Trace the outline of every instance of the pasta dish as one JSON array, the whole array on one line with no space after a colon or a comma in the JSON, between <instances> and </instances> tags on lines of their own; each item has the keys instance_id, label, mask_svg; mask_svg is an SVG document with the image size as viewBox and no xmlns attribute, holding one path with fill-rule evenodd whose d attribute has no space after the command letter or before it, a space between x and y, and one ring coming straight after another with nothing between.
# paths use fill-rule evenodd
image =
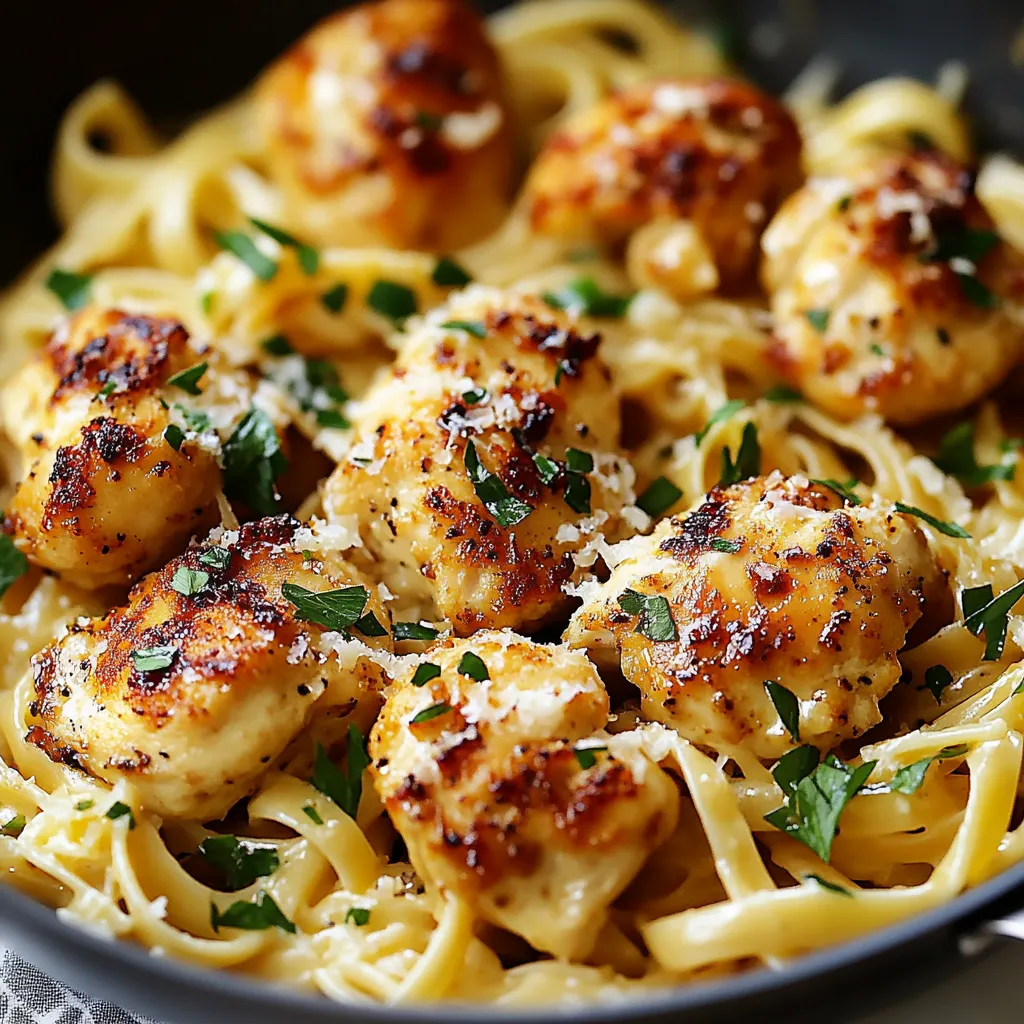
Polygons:
<instances>
[{"instance_id":1,"label":"pasta dish","mask_svg":"<svg viewBox=\"0 0 1024 1024\"><path fill-rule=\"evenodd\" d=\"M51 178L61 238L1 299L2 532L0 536L0 867L6 880L78 926L165 956L268 979L340 1001L526 1003L605 1001L782 963L935 907L1024 859L1020 792L1024 726L1024 502L1017 369L1024 354L1024 169L1004 155L977 156L958 105L968 69L949 63L928 83L893 76L835 98L836 68L816 61L778 98L743 79L713 40L639 0L526 0L485 20L465 0L378 0L345 9L311 29L236 99L165 140L116 83L100 82L72 103L59 129Z\"/></svg>"}]
</instances>

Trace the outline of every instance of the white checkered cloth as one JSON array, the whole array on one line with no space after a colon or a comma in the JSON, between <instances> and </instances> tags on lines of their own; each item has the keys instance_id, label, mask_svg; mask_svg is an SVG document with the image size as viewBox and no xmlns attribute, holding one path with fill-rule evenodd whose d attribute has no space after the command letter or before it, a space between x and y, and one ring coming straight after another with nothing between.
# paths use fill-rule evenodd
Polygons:
<instances>
[{"instance_id":1,"label":"white checkered cloth","mask_svg":"<svg viewBox=\"0 0 1024 1024\"><path fill-rule=\"evenodd\" d=\"M53 980L9 950L0 949L0 1024L157 1024L148 1018L136 1017L110 1004L92 999Z\"/></svg>"}]
</instances>

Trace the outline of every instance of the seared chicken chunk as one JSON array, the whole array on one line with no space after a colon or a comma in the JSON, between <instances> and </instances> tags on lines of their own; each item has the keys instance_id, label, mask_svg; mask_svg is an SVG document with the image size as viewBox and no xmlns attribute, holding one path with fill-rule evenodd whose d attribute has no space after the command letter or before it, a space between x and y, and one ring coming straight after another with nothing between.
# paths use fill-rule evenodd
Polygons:
<instances>
[{"instance_id":1,"label":"seared chicken chunk","mask_svg":"<svg viewBox=\"0 0 1024 1024\"><path fill-rule=\"evenodd\" d=\"M511 136L498 56L487 38L479 15L463 0L379 0L332 16L313 29L266 73L256 89L257 114L269 171L284 191L287 223L316 242L349 246L372 245L442 250L458 247L486 233L500 220L507 202L511 170Z\"/></svg>"},{"instance_id":2,"label":"seared chicken chunk","mask_svg":"<svg viewBox=\"0 0 1024 1024\"><path fill-rule=\"evenodd\" d=\"M801 182L799 134L790 116L778 102L744 83L726 80L681 78L644 83L607 98L574 118L549 140L533 167L526 186L527 211L534 231L574 243L620 244L633 235L628 261L639 283L657 285L680 297L742 284L750 276L761 231L778 205Z\"/></svg>"},{"instance_id":3,"label":"seared chicken chunk","mask_svg":"<svg viewBox=\"0 0 1024 1024\"><path fill-rule=\"evenodd\" d=\"M827 411L845 418L875 411L893 423L908 424L964 407L1001 382L1020 357L1024 343L1024 258L994 234L992 221L974 195L972 173L942 153L926 151L885 158L855 172L849 179L815 179L786 202L764 235L763 279L770 293L776 336L769 354L781 374Z\"/></svg>"},{"instance_id":4,"label":"seared chicken chunk","mask_svg":"<svg viewBox=\"0 0 1024 1024\"><path fill-rule=\"evenodd\" d=\"M433 312L410 336L391 372L364 397L354 417L356 443L328 481L323 500L329 519L358 523L363 545L352 553L356 564L388 585L406 616L448 619L458 634L467 635L484 626L529 629L549 621L568 607L563 587L596 561L604 539L624 535L623 507L632 501L632 471L618 447L619 411L607 370L596 354L599 339L537 299L475 287Z\"/></svg>"},{"instance_id":5,"label":"seared chicken chunk","mask_svg":"<svg viewBox=\"0 0 1024 1024\"><path fill-rule=\"evenodd\" d=\"M765 683L772 682L789 690L799 703L799 741L828 750L844 739L855 738L880 721L878 703L901 677L898 654L927 597L939 603L944 592L940 568L915 520L878 503L850 507L828 489L776 473L714 490L691 512L661 521L653 534L622 545L629 552L573 617L566 635L571 647L587 648L599 663L619 665L624 676L641 690L643 715L675 728L685 738L719 752L741 747L759 758L775 759L795 744Z\"/></svg>"},{"instance_id":6,"label":"seared chicken chunk","mask_svg":"<svg viewBox=\"0 0 1024 1024\"><path fill-rule=\"evenodd\" d=\"M470 902L481 917L524 937L536 949L564 957L585 957L596 939L610 902L629 884L651 852L674 830L680 794L672 780L652 762L623 761L607 750L608 737L591 738L608 722L609 700L594 668L583 655L558 647L539 645L506 632L486 632L467 640L446 640L429 649L423 664L396 680L372 733L370 747L374 782L420 876Z\"/></svg>"},{"instance_id":7,"label":"seared chicken chunk","mask_svg":"<svg viewBox=\"0 0 1024 1024\"><path fill-rule=\"evenodd\" d=\"M0 404L4 430L17 448L22 465L13 469L22 479L7 510L6 530L30 560L78 585L93 588L131 581L183 548L188 535L216 520L216 496L222 480L214 434L206 445L195 431L179 428L181 402L188 403L218 373L244 396L248 395L244 376L213 369L214 356L192 342L184 327L175 320L130 315L117 310L86 309L59 327L43 351L5 386ZM205 362L211 367L190 383L187 377L196 375ZM168 383L184 372L185 382Z\"/></svg>"},{"instance_id":8,"label":"seared chicken chunk","mask_svg":"<svg viewBox=\"0 0 1024 1024\"><path fill-rule=\"evenodd\" d=\"M389 621L376 596L362 587L360 578L340 558L302 552L315 539L296 520L284 516L249 522L236 533L216 529L207 543L194 547L133 587L126 604L99 619L78 621L66 636L33 658L35 695L29 739L53 758L111 783L128 778L147 810L164 817L206 820L221 817L239 799L249 794L262 774L304 728L317 708L342 705L381 690L382 672L372 659L373 650L390 650L390 634L363 639L365 657L339 659L332 650L351 641L310 620L287 596L289 584L316 594L348 588L360 615L372 614L385 629Z\"/></svg>"}]
</instances>

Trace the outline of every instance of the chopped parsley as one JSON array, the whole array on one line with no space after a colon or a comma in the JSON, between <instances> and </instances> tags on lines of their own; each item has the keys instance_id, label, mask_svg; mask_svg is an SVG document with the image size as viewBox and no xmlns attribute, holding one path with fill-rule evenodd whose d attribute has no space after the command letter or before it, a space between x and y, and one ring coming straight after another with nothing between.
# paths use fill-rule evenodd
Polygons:
<instances>
[{"instance_id":1,"label":"chopped parsley","mask_svg":"<svg viewBox=\"0 0 1024 1024\"><path fill-rule=\"evenodd\" d=\"M798 699L788 688L772 680L764 680L764 686L783 725L795 743L800 744L799 728L800 712Z\"/></svg>"},{"instance_id":2,"label":"chopped parsley","mask_svg":"<svg viewBox=\"0 0 1024 1024\"><path fill-rule=\"evenodd\" d=\"M801 842L828 864L840 816L846 805L866 783L877 762L871 761L855 768L830 755L799 780L791 780L792 789L785 805L765 815L765 821Z\"/></svg>"},{"instance_id":3,"label":"chopped parsley","mask_svg":"<svg viewBox=\"0 0 1024 1024\"><path fill-rule=\"evenodd\" d=\"M925 670L925 686L933 695L937 703L941 705L942 694L945 688L952 684L953 677L949 670L944 666L936 664L929 667Z\"/></svg>"},{"instance_id":4,"label":"chopped parsley","mask_svg":"<svg viewBox=\"0 0 1024 1024\"><path fill-rule=\"evenodd\" d=\"M594 463L593 456L589 453L573 448L569 448L566 452L566 464L568 471L578 473L584 474L592 472L594 468Z\"/></svg>"},{"instance_id":5,"label":"chopped parsley","mask_svg":"<svg viewBox=\"0 0 1024 1024\"><path fill-rule=\"evenodd\" d=\"M941 440L939 450L932 460L943 472L955 477L967 488L978 487L996 480L1013 480L1016 465L999 463L982 466L978 464L974 451L975 428L972 422L964 422L950 430Z\"/></svg>"},{"instance_id":6,"label":"chopped parsley","mask_svg":"<svg viewBox=\"0 0 1024 1024\"><path fill-rule=\"evenodd\" d=\"M485 324L481 321L457 320L447 320L439 326L445 330L459 330L470 334L479 339L486 339L487 335L487 329Z\"/></svg>"},{"instance_id":7,"label":"chopped parsley","mask_svg":"<svg viewBox=\"0 0 1024 1024\"><path fill-rule=\"evenodd\" d=\"M197 852L208 863L222 872L230 890L243 889L254 883L257 878L269 876L278 869L280 861L275 847L239 839L232 835L209 836L199 844Z\"/></svg>"},{"instance_id":8,"label":"chopped parsley","mask_svg":"<svg viewBox=\"0 0 1024 1024\"><path fill-rule=\"evenodd\" d=\"M85 306L90 300L91 296L92 276L87 274L81 274L56 268L51 271L46 280L45 285L48 290L56 296L66 310L75 311Z\"/></svg>"},{"instance_id":9,"label":"chopped parsley","mask_svg":"<svg viewBox=\"0 0 1024 1024\"><path fill-rule=\"evenodd\" d=\"M470 283L472 279L471 275L461 266L449 257L440 257L437 262L431 276L432 282L440 287L460 287Z\"/></svg>"},{"instance_id":10,"label":"chopped parsley","mask_svg":"<svg viewBox=\"0 0 1024 1024\"><path fill-rule=\"evenodd\" d=\"M881 345L877 343L872 343L869 347L870 352L875 355L881 357L885 357L885 351Z\"/></svg>"},{"instance_id":11,"label":"chopped parsley","mask_svg":"<svg viewBox=\"0 0 1024 1024\"><path fill-rule=\"evenodd\" d=\"M0 599L4 596L11 586L28 571L29 565L26 556L16 548L11 538L5 534L0 533Z\"/></svg>"},{"instance_id":12,"label":"chopped parsley","mask_svg":"<svg viewBox=\"0 0 1024 1024\"><path fill-rule=\"evenodd\" d=\"M772 773L777 783L787 797L795 793L797 785L801 780L808 776L818 767L820 759L819 751L814 746L804 745L786 752L779 760Z\"/></svg>"},{"instance_id":13,"label":"chopped parsley","mask_svg":"<svg viewBox=\"0 0 1024 1024\"><path fill-rule=\"evenodd\" d=\"M207 362L201 362L168 378L167 384L176 387L188 394L195 396L201 394L198 383L208 369Z\"/></svg>"},{"instance_id":14,"label":"chopped parsley","mask_svg":"<svg viewBox=\"0 0 1024 1024\"><path fill-rule=\"evenodd\" d=\"M260 931L275 927L291 934L296 934L296 926L288 920L269 894L260 889L256 894L252 902L239 901L232 904L224 911L220 912L216 904L211 901L211 927L217 933L222 926L241 930Z\"/></svg>"},{"instance_id":15,"label":"chopped parsley","mask_svg":"<svg viewBox=\"0 0 1024 1024\"><path fill-rule=\"evenodd\" d=\"M364 636L371 638L379 637L388 635L388 629L379 621L374 613L370 611L361 616L351 627Z\"/></svg>"},{"instance_id":16,"label":"chopped parsley","mask_svg":"<svg viewBox=\"0 0 1024 1024\"><path fill-rule=\"evenodd\" d=\"M198 561L203 565L218 571L222 571L226 569L230 563L231 559L231 553L228 549L220 547L212 547L202 552L199 556Z\"/></svg>"},{"instance_id":17,"label":"chopped parsley","mask_svg":"<svg viewBox=\"0 0 1024 1024\"><path fill-rule=\"evenodd\" d=\"M261 344L261 348L269 355L277 357L282 357L294 354L295 350L285 335L280 333L267 338Z\"/></svg>"},{"instance_id":18,"label":"chopped parsley","mask_svg":"<svg viewBox=\"0 0 1024 1024\"><path fill-rule=\"evenodd\" d=\"M281 449L276 429L266 413L254 406L244 417L223 446L224 486L227 496L241 500L257 514L270 515L276 513L280 499L273 481L287 469L287 461Z\"/></svg>"},{"instance_id":19,"label":"chopped parsley","mask_svg":"<svg viewBox=\"0 0 1024 1024\"><path fill-rule=\"evenodd\" d=\"M723 538L716 538L711 541L711 550L721 553L733 554L738 552L741 548L741 542Z\"/></svg>"},{"instance_id":20,"label":"chopped parsley","mask_svg":"<svg viewBox=\"0 0 1024 1024\"><path fill-rule=\"evenodd\" d=\"M606 752L608 748L605 746L590 746L586 747L578 747L574 748L574 754L579 765L583 770L587 770L593 767L596 763L596 753L601 752Z\"/></svg>"},{"instance_id":21,"label":"chopped parsley","mask_svg":"<svg viewBox=\"0 0 1024 1024\"><path fill-rule=\"evenodd\" d=\"M695 445L699 447L713 426L730 418L746 405L740 398L728 401L711 415L703 427L695 436Z\"/></svg>"},{"instance_id":22,"label":"chopped parsley","mask_svg":"<svg viewBox=\"0 0 1024 1024\"><path fill-rule=\"evenodd\" d=\"M786 385L776 385L767 391L762 397L764 400L778 404L802 402L803 398L802 394L798 391Z\"/></svg>"},{"instance_id":23,"label":"chopped parsley","mask_svg":"<svg viewBox=\"0 0 1024 1024\"><path fill-rule=\"evenodd\" d=\"M302 809L303 813L316 825L323 825L324 823L323 819L314 806L310 805L305 805Z\"/></svg>"},{"instance_id":24,"label":"chopped parsley","mask_svg":"<svg viewBox=\"0 0 1024 1024\"><path fill-rule=\"evenodd\" d=\"M127 818L128 826L128 830L133 830L136 824L133 813L130 807L119 801L115 801L108 809L105 816L112 821L117 820L123 817Z\"/></svg>"},{"instance_id":25,"label":"chopped parsley","mask_svg":"<svg viewBox=\"0 0 1024 1024\"><path fill-rule=\"evenodd\" d=\"M339 283L321 294L320 299L321 305L329 312L333 314L339 314L344 308L346 304L349 290L347 284Z\"/></svg>"},{"instance_id":26,"label":"chopped parsley","mask_svg":"<svg viewBox=\"0 0 1024 1024\"><path fill-rule=\"evenodd\" d=\"M628 589L619 596L618 603L628 614L640 616L636 631L654 642L675 641L678 635L668 600L664 596L644 594Z\"/></svg>"},{"instance_id":27,"label":"chopped parsley","mask_svg":"<svg viewBox=\"0 0 1024 1024\"><path fill-rule=\"evenodd\" d=\"M423 709L410 719L410 725L416 725L428 722L452 710L451 706L443 701Z\"/></svg>"},{"instance_id":28,"label":"chopped parsley","mask_svg":"<svg viewBox=\"0 0 1024 1024\"><path fill-rule=\"evenodd\" d=\"M190 597L202 591L208 584L210 577L209 572L189 568L180 564L176 569L171 581L171 588L183 596Z\"/></svg>"},{"instance_id":29,"label":"chopped parsley","mask_svg":"<svg viewBox=\"0 0 1024 1024\"><path fill-rule=\"evenodd\" d=\"M810 873L802 877L806 880L812 880L820 887L825 890L835 894L851 898L854 896L853 892L844 887L829 881L817 874Z\"/></svg>"},{"instance_id":30,"label":"chopped parsley","mask_svg":"<svg viewBox=\"0 0 1024 1024\"><path fill-rule=\"evenodd\" d=\"M344 923L351 923L358 927L363 927L369 923L371 911L366 908L350 907L347 911L344 918Z\"/></svg>"},{"instance_id":31,"label":"chopped parsley","mask_svg":"<svg viewBox=\"0 0 1024 1024\"><path fill-rule=\"evenodd\" d=\"M303 412L313 414L318 426L343 429L351 426L342 412L349 396L342 386L338 372L329 360L300 357L301 363L292 362L280 364L269 372L272 380L288 392Z\"/></svg>"},{"instance_id":32,"label":"chopped parsley","mask_svg":"<svg viewBox=\"0 0 1024 1024\"><path fill-rule=\"evenodd\" d=\"M236 231L214 232L214 239L220 248L232 254L249 268L257 278L265 282L273 280L278 270L278 264L259 250L252 238L242 232Z\"/></svg>"},{"instance_id":33,"label":"chopped parsley","mask_svg":"<svg viewBox=\"0 0 1024 1024\"><path fill-rule=\"evenodd\" d=\"M104 400L114 393L117 389L117 381L109 378L103 385L97 393L96 398L98 400Z\"/></svg>"},{"instance_id":34,"label":"chopped parsley","mask_svg":"<svg viewBox=\"0 0 1024 1024\"><path fill-rule=\"evenodd\" d=\"M439 635L439 631L434 627L415 622L395 622L391 633L396 641L406 640L427 641L434 639Z\"/></svg>"},{"instance_id":35,"label":"chopped parsley","mask_svg":"<svg viewBox=\"0 0 1024 1024\"><path fill-rule=\"evenodd\" d=\"M490 678L488 669L482 659L472 651L466 651L463 655L460 661L457 669L459 673L478 682L484 681Z\"/></svg>"},{"instance_id":36,"label":"chopped parsley","mask_svg":"<svg viewBox=\"0 0 1024 1024\"><path fill-rule=\"evenodd\" d=\"M650 483L636 501L636 505L651 518L656 518L670 509L682 496L682 490L664 476L660 476Z\"/></svg>"},{"instance_id":37,"label":"chopped parsley","mask_svg":"<svg viewBox=\"0 0 1024 1024\"><path fill-rule=\"evenodd\" d=\"M321 745L317 743L315 755L313 776L310 781L314 787L330 799L351 818L356 818L362 794L362 780L364 771L371 762L367 753L365 737L354 724L350 724L348 730L347 764L344 772L333 763Z\"/></svg>"},{"instance_id":38,"label":"chopped parsley","mask_svg":"<svg viewBox=\"0 0 1024 1024\"><path fill-rule=\"evenodd\" d=\"M439 666L433 663L426 662L418 665L412 677L411 681L413 686L420 687L441 675L441 670Z\"/></svg>"},{"instance_id":39,"label":"chopped parsley","mask_svg":"<svg viewBox=\"0 0 1024 1024\"><path fill-rule=\"evenodd\" d=\"M931 515L918 508L896 501L895 506L896 511L917 517L924 521L944 535L956 538L968 539L972 536L961 526L954 522L946 522Z\"/></svg>"},{"instance_id":40,"label":"chopped parsley","mask_svg":"<svg viewBox=\"0 0 1024 1024\"><path fill-rule=\"evenodd\" d=\"M81 812L91 809L94 805L94 801L90 799L85 799L75 803L75 810Z\"/></svg>"},{"instance_id":41,"label":"chopped parsley","mask_svg":"<svg viewBox=\"0 0 1024 1024\"><path fill-rule=\"evenodd\" d=\"M464 459L467 472L477 495L493 518L502 526L507 527L514 526L526 518L533 510L532 506L511 495L500 478L487 470L481 463L474 443L470 440L466 446Z\"/></svg>"},{"instance_id":42,"label":"chopped parsley","mask_svg":"<svg viewBox=\"0 0 1024 1024\"><path fill-rule=\"evenodd\" d=\"M761 453L756 426L749 422L743 428L740 446L734 463L731 456L731 450L727 447L723 448L721 454L721 472L719 485L725 487L759 475L761 468Z\"/></svg>"},{"instance_id":43,"label":"chopped parsley","mask_svg":"<svg viewBox=\"0 0 1024 1024\"><path fill-rule=\"evenodd\" d=\"M135 670L139 672L158 671L170 667L178 650L175 646L165 645L133 650L131 654Z\"/></svg>"},{"instance_id":44,"label":"chopped parsley","mask_svg":"<svg viewBox=\"0 0 1024 1024\"><path fill-rule=\"evenodd\" d=\"M594 466L593 457L588 453L569 448L566 453L566 463L565 486L563 494L564 501L574 511L580 514L589 514L591 510L591 499L592 493L591 484L585 474L593 471Z\"/></svg>"},{"instance_id":45,"label":"chopped parsley","mask_svg":"<svg viewBox=\"0 0 1024 1024\"><path fill-rule=\"evenodd\" d=\"M922 262L942 262L952 265L953 261L965 260L975 267L1000 243L1000 236L993 231L971 229L959 224L953 224L936 227L936 243L932 249L921 254L919 258ZM983 309L992 309L999 305L999 299L976 277L974 272L966 273L954 269L964 297L973 304Z\"/></svg>"},{"instance_id":46,"label":"chopped parsley","mask_svg":"<svg viewBox=\"0 0 1024 1024\"><path fill-rule=\"evenodd\" d=\"M538 453L532 453L532 460L537 470L539 477L544 484L549 485L556 479L561 471L561 469L557 461L548 458Z\"/></svg>"},{"instance_id":47,"label":"chopped parsley","mask_svg":"<svg viewBox=\"0 0 1024 1024\"><path fill-rule=\"evenodd\" d=\"M838 200L836 204L836 208L838 212L846 212L849 208L852 201L852 195L845 195Z\"/></svg>"},{"instance_id":48,"label":"chopped parsley","mask_svg":"<svg viewBox=\"0 0 1024 1024\"><path fill-rule=\"evenodd\" d=\"M163 438L168 445L175 451L179 451L185 439L185 434L183 430L175 424L169 424L165 429L163 433Z\"/></svg>"},{"instance_id":49,"label":"chopped parsley","mask_svg":"<svg viewBox=\"0 0 1024 1024\"><path fill-rule=\"evenodd\" d=\"M626 313L635 295L617 295L606 292L591 278L578 278L556 292L546 291L542 294L543 301L553 308L572 311L595 317L622 318Z\"/></svg>"},{"instance_id":50,"label":"chopped parsley","mask_svg":"<svg viewBox=\"0 0 1024 1024\"><path fill-rule=\"evenodd\" d=\"M1008 614L1024 594L1024 580L1021 580L996 597L991 597L991 587L987 585L987 592L982 588L972 588L963 592L962 599L965 615L964 624L974 636L978 636L984 631L986 638L986 647L983 660L994 661L1001 657L1006 639ZM977 603L980 597L992 598L978 608ZM967 611L970 603L971 610Z\"/></svg>"},{"instance_id":51,"label":"chopped parsley","mask_svg":"<svg viewBox=\"0 0 1024 1024\"><path fill-rule=\"evenodd\" d=\"M281 587L282 596L295 606L298 617L333 631L347 630L361 620L369 597L369 591L363 586L352 586L328 591L314 592L286 581Z\"/></svg>"},{"instance_id":52,"label":"chopped parsley","mask_svg":"<svg viewBox=\"0 0 1024 1024\"><path fill-rule=\"evenodd\" d=\"M276 227L256 218L250 217L250 223L257 229L283 246L295 250L301 268L307 276L315 275L319 267L319 254L315 248L301 242L296 238L280 228Z\"/></svg>"},{"instance_id":53,"label":"chopped parsley","mask_svg":"<svg viewBox=\"0 0 1024 1024\"><path fill-rule=\"evenodd\" d=\"M804 315L814 330L822 335L827 329L830 318L830 310L821 308L806 310Z\"/></svg>"},{"instance_id":54,"label":"chopped parsley","mask_svg":"<svg viewBox=\"0 0 1024 1024\"><path fill-rule=\"evenodd\" d=\"M488 395L486 388L476 388L462 393L462 399L469 405L474 405L485 401Z\"/></svg>"},{"instance_id":55,"label":"chopped parsley","mask_svg":"<svg viewBox=\"0 0 1024 1024\"><path fill-rule=\"evenodd\" d=\"M26 820L25 816L20 814L12 817L0 826L0 835L12 838L18 838L26 826Z\"/></svg>"},{"instance_id":56,"label":"chopped parsley","mask_svg":"<svg viewBox=\"0 0 1024 1024\"><path fill-rule=\"evenodd\" d=\"M859 484L855 477L845 482L841 482L832 478L810 479L811 484L820 485L834 492L846 502L854 506L860 506L862 502L858 495L851 489Z\"/></svg>"},{"instance_id":57,"label":"chopped parsley","mask_svg":"<svg viewBox=\"0 0 1024 1024\"><path fill-rule=\"evenodd\" d=\"M917 761L898 770L888 785L890 791L908 795L915 793L922 785L928 768L933 762L961 756L968 752L969 748L964 743L960 745L945 747L936 754Z\"/></svg>"},{"instance_id":58,"label":"chopped parsley","mask_svg":"<svg viewBox=\"0 0 1024 1024\"><path fill-rule=\"evenodd\" d=\"M373 284L367 296L367 305L393 324L398 329L402 329L406 320L418 311L418 303L416 293L408 286L388 280L380 279Z\"/></svg>"}]
</instances>

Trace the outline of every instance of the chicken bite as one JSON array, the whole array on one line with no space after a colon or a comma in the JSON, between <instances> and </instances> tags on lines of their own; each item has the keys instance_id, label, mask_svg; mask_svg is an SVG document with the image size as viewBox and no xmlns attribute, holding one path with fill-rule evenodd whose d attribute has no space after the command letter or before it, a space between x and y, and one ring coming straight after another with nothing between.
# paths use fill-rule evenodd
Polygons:
<instances>
[{"instance_id":1,"label":"chicken bite","mask_svg":"<svg viewBox=\"0 0 1024 1024\"><path fill-rule=\"evenodd\" d=\"M246 375L217 368L214 355L191 340L183 325L175 320L131 315L118 310L89 308L60 325L43 351L5 386L0 404L3 428L17 450L21 465L12 468L21 480L6 511L5 530L31 561L89 589L129 582L183 548L188 536L216 521L216 499L222 483L217 434L191 430L183 408L208 387L227 386L235 392L234 405L244 414L252 394Z\"/></svg>"},{"instance_id":2,"label":"chicken bite","mask_svg":"<svg viewBox=\"0 0 1024 1024\"><path fill-rule=\"evenodd\" d=\"M598 336L536 298L474 286L430 314L410 335L390 373L366 395L354 413L355 444L327 482L323 504L330 520L357 524L363 542L351 557L369 576L384 582L397 597L396 617L447 619L460 636L484 627L537 628L565 611L570 600L562 589L595 563L604 542L633 532L628 523L647 520L632 504L633 473L618 446L619 408L607 369L597 356Z\"/></svg>"},{"instance_id":3,"label":"chicken bite","mask_svg":"<svg viewBox=\"0 0 1024 1024\"><path fill-rule=\"evenodd\" d=\"M526 208L533 231L571 243L628 244L628 264L638 283L660 287L682 299L718 288L736 289L751 277L760 233L781 200L801 183L800 137L792 118L777 101L744 83L730 80L680 78L643 83L607 98L573 118L549 140L533 166L526 185Z\"/></svg>"},{"instance_id":4,"label":"chicken bite","mask_svg":"<svg viewBox=\"0 0 1024 1024\"><path fill-rule=\"evenodd\" d=\"M608 720L608 697L595 670L583 655L560 647L540 645L506 632L484 631L467 640L446 640L429 649L422 664L396 680L372 733L370 747L374 782L420 876L468 901L484 919L523 936L535 949L571 959L588 955L611 904L641 869L649 854L673 832L678 815L679 793L673 780L653 762L633 757L624 760L611 753L601 731Z\"/></svg>"},{"instance_id":5,"label":"chicken bite","mask_svg":"<svg viewBox=\"0 0 1024 1024\"><path fill-rule=\"evenodd\" d=\"M778 372L828 412L846 419L872 411L897 424L909 424L965 407L1001 382L1020 358L1024 342L1024 258L994 233L992 221L975 196L973 172L938 151L922 151L882 158L852 171L850 178L813 179L785 203L765 233L762 274L776 326L768 356Z\"/></svg>"},{"instance_id":6,"label":"chicken bite","mask_svg":"<svg viewBox=\"0 0 1024 1024\"><path fill-rule=\"evenodd\" d=\"M486 35L481 18L465 0L382 0L339 12L315 27L264 74L256 89L256 112L269 172L284 192L286 223L314 242L349 246L377 245L447 251L485 235L502 217L507 202L512 164L512 139L498 56Z\"/></svg>"},{"instance_id":7,"label":"chicken bite","mask_svg":"<svg viewBox=\"0 0 1024 1024\"><path fill-rule=\"evenodd\" d=\"M384 679L373 653L392 649L386 612L354 571L335 555L303 554L311 532L286 515L248 523L235 533L216 528L211 537L136 584L124 605L97 619L81 621L33 659L34 699L28 738L52 758L113 784L128 779L146 810L162 817L207 820L222 817L236 801L250 793L264 772L308 723L316 710L376 698ZM370 614L386 629L359 634L362 657L341 659L333 654L337 629L341 625L324 620L323 600L307 596L344 590L350 626Z\"/></svg>"},{"instance_id":8,"label":"chicken bite","mask_svg":"<svg viewBox=\"0 0 1024 1024\"><path fill-rule=\"evenodd\" d=\"M854 507L823 486L777 473L724 488L716 487L690 512L663 520L650 536L635 539L619 549L620 560L606 583L595 586L571 621L565 638L572 647L587 649L599 664L621 667L622 675L640 689L644 717L671 726L688 740L721 753L740 748L761 759L776 759L799 741L828 750L844 739L856 738L881 720L877 704L901 678L898 654L927 601L939 607L945 595L944 576L916 521L879 501ZM798 701L798 739L790 734L767 684L785 687Z\"/></svg>"}]
</instances>

